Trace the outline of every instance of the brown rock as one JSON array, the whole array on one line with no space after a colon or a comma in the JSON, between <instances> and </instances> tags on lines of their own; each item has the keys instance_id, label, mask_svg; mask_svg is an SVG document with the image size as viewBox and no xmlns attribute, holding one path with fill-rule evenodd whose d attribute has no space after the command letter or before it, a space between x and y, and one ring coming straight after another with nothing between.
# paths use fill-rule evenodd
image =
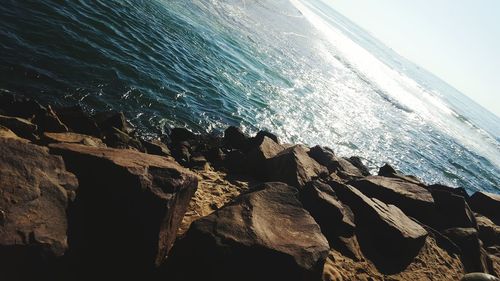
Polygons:
<instances>
[{"instance_id":1,"label":"brown rock","mask_svg":"<svg viewBox=\"0 0 500 281\"><path fill-rule=\"evenodd\" d=\"M490 193L486 192L480 192L478 191L470 197L468 202L472 210L485 216L492 220L495 224L500 225L500 195Z\"/></svg>"},{"instance_id":2,"label":"brown rock","mask_svg":"<svg viewBox=\"0 0 500 281\"><path fill-rule=\"evenodd\" d=\"M261 179L268 179L266 164L267 160L275 156L285 149L267 136L264 136L259 144L256 143L254 148L253 148L246 154L245 163L241 163L241 165L247 166L248 172L253 175Z\"/></svg>"},{"instance_id":3,"label":"brown rock","mask_svg":"<svg viewBox=\"0 0 500 281\"><path fill-rule=\"evenodd\" d=\"M19 137L13 132L8 128L0 125L0 138L7 138L19 140L26 142L28 142L30 141Z\"/></svg>"},{"instance_id":4,"label":"brown rock","mask_svg":"<svg viewBox=\"0 0 500 281\"><path fill-rule=\"evenodd\" d=\"M340 200L351 208L355 215L356 221L356 233L364 253L384 272L396 272L404 268L411 262L422 246L427 235L427 231L418 224L406 216L400 209L393 205L388 205L377 199L370 199L361 192L352 186L331 182L331 185Z\"/></svg>"},{"instance_id":5,"label":"brown rock","mask_svg":"<svg viewBox=\"0 0 500 281\"><path fill-rule=\"evenodd\" d=\"M240 280L244 281L257 280L315 280L319 277L321 268L329 249L328 242L321 233L319 227L309 213L303 209L301 204L296 197L297 189L282 183L267 183L254 188L255 191L238 197L234 202L227 205L208 216L193 222L184 239L178 242L172 251L172 255L168 262L166 274L170 280ZM193 261L196 261L196 270L193 270Z\"/></svg>"},{"instance_id":6,"label":"brown rock","mask_svg":"<svg viewBox=\"0 0 500 281\"><path fill-rule=\"evenodd\" d=\"M4 280L37 280L48 278L51 272L46 272L56 258L62 256L68 248L66 210L78 185L78 181L74 175L66 171L64 163L59 156L48 155L48 149L11 138L0 138L0 262L0 271Z\"/></svg>"},{"instance_id":7,"label":"brown rock","mask_svg":"<svg viewBox=\"0 0 500 281\"><path fill-rule=\"evenodd\" d=\"M151 140L141 140L141 142L146 151L146 153L155 155L164 156L170 156L172 155L170 149L163 143L159 140L153 140L155 139Z\"/></svg>"},{"instance_id":8,"label":"brown rock","mask_svg":"<svg viewBox=\"0 0 500 281\"><path fill-rule=\"evenodd\" d=\"M477 226L479 237L486 247L495 246L500 246L500 226L494 224L491 220L484 216L480 215L476 215Z\"/></svg>"},{"instance_id":9,"label":"brown rock","mask_svg":"<svg viewBox=\"0 0 500 281\"><path fill-rule=\"evenodd\" d=\"M417 178L413 176L409 175L405 175L397 171L390 165L386 163L384 166L379 169L378 175L381 176L394 178L398 178L411 183L419 185L423 187L425 187L425 185Z\"/></svg>"},{"instance_id":10,"label":"brown rock","mask_svg":"<svg viewBox=\"0 0 500 281\"><path fill-rule=\"evenodd\" d=\"M70 143L81 144L89 146L98 147L106 147L102 140L91 136L75 133L68 132L64 133L57 133L45 132L42 137L42 142L46 144L55 143Z\"/></svg>"},{"instance_id":11,"label":"brown rock","mask_svg":"<svg viewBox=\"0 0 500 281\"><path fill-rule=\"evenodd\" d=\"M100 112L94 115L93 117L101 131L108 131L114 127L123 132L130 134L133 130L131 126L124 116L123 112L109 111L104 112Z\"/></svg>"},{"instance_id":12,"label":"brown rock","mask_svg":"<svg viewBox=\"0 0 500 281\"><path fill-rule=\"evenodd\" d=\"M299 188L304 186L308 182L317 177L327 174L327 169L310 157L307 153L307 148L301 145L297 145L284 150L277 155L267 160L267 165L268 179L271 181L278 181L286 183Z\"/></svg>"},{"instance_id":13,"label":"brown rock","mask_svg":"<svg viewBox=\"0 0 500 281\"><path fill-rule=\"evenodd\" d=\"M316 146L310 149L308 154L320 164L328 168L329 173L337 173L341 178L345 178L349 179L359 177L363 177L363 173L359 169L346 159L340 157L336 157L331 149L326 147Z\"/></svg>"},{"instance_id":14,"label":"brown rock","mask_svg":"<svg viewBox=\"0 0 500 281\"><path fill-rule=\"evenodd\" d=\"M29 121L25 119L14 117L0 115L0 125L5 127L9 129L19 136L26 139L32 140L36 139L35 134L37 130L37 126Z\"/></svg>"},{"instance_id":15,"label":"brown rock","mask_svg":"<svg viewBox=\"0 0 500 281\"><path fill-rule=\"evenodd\" d=\"M80 189L70 216L73 227L70 230L70 240L76 267L76 274L89 278L94 275L119 277L142 276L142 279L164 260L176 236L176 232L191 198L196 190L198 181L196 176L168 158L127 150L108 148L99 148L75 144L62 143L49 145L52 152L63 156L69 170L76 174L80 182Z\"/></svg>"},{"instance_id":16,"label":"brown rock","mask_svg":"<svg viewBox=\"0 0 500 281\"><path fill-rule=\"evenodd\" d=\"M107 146L115 148L126 149L134 149L142 152L146 152L140 141L126 133L114 127L113 127L104 132L104 141Z\"/></svg>"}]
</instances>

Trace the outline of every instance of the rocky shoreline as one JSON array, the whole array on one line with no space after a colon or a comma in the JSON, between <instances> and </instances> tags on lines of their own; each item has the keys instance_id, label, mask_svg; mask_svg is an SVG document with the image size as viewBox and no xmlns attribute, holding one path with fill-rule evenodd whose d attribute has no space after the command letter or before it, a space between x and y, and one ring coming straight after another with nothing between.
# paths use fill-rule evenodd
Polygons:
<instances>
[{"instance_id":1,"label":"rocky shoreline","mask_svg":"<svg viewBox=\"0 0 500 281\"><path fill-rule=\"evenodd\" d=\"M175 128L162 139L142 139L121 112L101 112L90 116L78 106L57 108L18 95L0 93L0 280L369 280L475 280L491 280L500 273L500 195L478 192L470 196L462 189L435 184L429 185L412 176L402 174L386 164L373 176L358 157L340 158L329 147L283 144L275 134L263 131L250 138L235 127L226 128L224 136L198 135L182 128Z\"/></svg>"}]
</instances>

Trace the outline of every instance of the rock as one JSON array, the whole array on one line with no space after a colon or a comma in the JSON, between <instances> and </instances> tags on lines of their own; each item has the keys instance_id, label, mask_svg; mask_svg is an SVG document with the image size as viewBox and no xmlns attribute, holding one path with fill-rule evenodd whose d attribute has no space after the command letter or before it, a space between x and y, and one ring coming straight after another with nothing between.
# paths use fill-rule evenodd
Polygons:
<instances>
[{"instance_id":1,"label":"rock","mask_svg":"<svg viewBox=\"0 0 500 281\"><path fill-rule=\"evenodd\" d=\"M195 175L168 158L129 150L91 147L77 144L60 143L49 145L52 153L62 155L69 170L74 172L80 181L80 188L70 215L72 224L69 234L76 274L84 276L83 280L87 280L92 276L111 276L123 278L133 276L145 276L152 271L154 267L162 263L176 237L176 232L191 198L197 189L198 180Z\"/></svg>"},{"instance_id":2,"label":"rock","mask_svg":"<svg viewBox=\"0 0 500 281\"><path fill-rule=\"evenodd\" d=\"M354 235L355 226L354 221L354 215L349 207L338 200L334 192L329 185L316 180L308 183L300 192L300 199L305 208L314 218L321 228L321 230L329 242L331 248L334 248L349 257L358 260L362 259L362 255Z\"/></svg>"},{"instance_id":3,"label":"rock","mask_svg":"<svg viewBox=\"0 0 500 281\"><path fill-rule=\"evenodd\" d=\"M369 176L371 175L369 170L366 165L365 166L361 159L362 158L360 158L356 156L352 156L352 157L345 159L347 160L359 170L363 176Z\"/></svg>"},{"instance_id":4,"label":"rock","mask_svg":"<svg viewBox=\"0 0 500 281\"><path fill-rule=\"evenodd\" d=\"M476 273L469 273L463 276L464 277L460 280L463 281L500 281L500 279L492 275L484 273L474 272Z\"/></svg>"},{"instance_id":5,"label":"rock","mask_svg":"<svg viewBox=\"0 0 500 281\"><path fill-rule=\"evenodd\" d=\"M336 157L331 149L326 147L316 146L309 151L309 156L315 160L320 164L326 167L330 173L336 172L341 178L349 178L364 177L361 171L347 160L340 157Z\"/></svg>"},{"instance_id":6,"label":"rock","mask_svg":"<svg viewBox=\"0 0 500 281\"><path fill-rule=\"evenodd\" d=\"M101 132L95 121L91 118L84 112L80 106L74 106L70 107L56 108L55 110L57 115L62 122L73 132L92 136L97 137L101 137Z\"/></svg>"},{"instance_id":7,"label":"rock","mask_svg":"<svg viewBox=\"0 0 500 281\"><path fill-rule=\"evenodd\" d=\"M176 160L176 161L185 166L189 164L191 156L192 151L190 143L186 141L181 141L183 142L176 142L172 144L172 155Z\"/></svg>"},{"instance_id":8,"label":"rock","mask_svg":"<svg viewBox=\"0 0 500 281\"><path fill-rule=\"evenodd\" d=\"M69 128L61 121L57 115L53 110L50 105L42 109L35 114L33 121L38 127L40 131L45 132L55 132L60 133L69 131Z\"/></svg>"},{"instance_id":9,"label":"rock","mask_svg":"<svg viewBox=\"0 0 500 281\"><path fill-rule=\"evenodd\" d=\"M232 173L245 173L247 170L247 158L245 154L240 150L233 150L228 152L225 156L224 163L225 168Z\"/></svg>"},{"instance_id":10,"label":"rock","mask_svg":"<svg viewBox=\"0 0 500 281\"><path fill-rule=\"evenodd\" d=\"M454 190L449 186L447 190L443 185L438 188L430 188L435 204L437 213L435 216L435 221L439 221L437 227L443 229L455 227L460 227L465 228L470 227L477 228L477 223L474 215L472 211L469 207L463 196L457 194L462 194Z\"/></svg>"},{"instance_id":11,"label":"rock","mask_svg":"<svg viewBox=\"0 0 500 281\"><path fill-rule=\"evenodd\" d=\"M94 115L93 117L101 131L105 131L112 130L113 127L125 133L130 134L133 130L131 126L126 119L123 112L110 111L100 112Z\"/></svg>"},{"instance_id":12,"label":"rock","mask_svg":"<svg viewBox=\"0 0 500 281\"><path fill-rule=\"evenodd\" d=\"M124 132L114 127L113 127L103 133L105 137L104 141L107 146L115 148L128 149L134 149L142 152L146 152L140 141Z\"/></svg>"},{"instance_id":13,"label":"rock","mask_svg":"<svg viewBox=\"0 0 500 281\"><path fill-rule=\"evenodd\" d=\"M415 184L425 187L425 185L417 178L416 177L402 174L395 170L393 167L386 163L384 166L379 169L378 175L381 176L394 178L398 178L409 182Z\"/></svg>"},{"instance_id":14,"label":"rock","mask_svg":"<svg viewBox=\"0 0 500 281\"><path fill-rule=\"evenodd\" d=\"M393 205L389 205L375 198L371 199L352 186L331 182L330 184L340 200L351 208L355 215L356 231L357 236L363 251L368 258L373 262L384 272L397 272L405 268L413 259L418 253L425 241L427 235L427 231L414 221L406 216L400 209Z\"/></svg>"},{"instance_id":15,"label":"rock","mask_svg":"<svg viewBox=\"0 0 500 281\"><path fill-rule=\"evenodd\" d=\"M472 210L485 216L492 220L495 224L500 225L500 195L490 193L486 192L482 192L478 191L472 195L469 199L468 203Z\"/></svg>"},{"instance_id":16,"label":"rock","mask_svg":"<svg viewBox=\"0 0 500 281\"><path fill-rule=\"evenodd\" d=\"M433 184L426 187L430 192L439 191L445 191L451 193L455 195L460 196L467 200L470 197L464 188L458 187L451 187L440 184Z\"/></svg>"},{"instance_id":17,"label":"rock","mask_svg":"<svg viewBox=\"0 0 500 281\"><path fill-rule=\"evenodd\" d=\"M328 243L314 220L302 206L296 197L297 189L282 183L267 183L253 188L254 192L245 194L210 215L193 222L184 239L178 242L172 251L172 255L168 261L166 275L171 280L240 280L244 281L257 280L317 280L320 276L322 265L328 253L329 248ZM196 264L196 270L192 270L194 260Z\"/></svg>"},{"instance_id":18,"label":"rock","mask_svg":"<svg viewBox=\"0 0 500 281\"><path fill-rule=\"evenodd\" d=\"M266 164L267 160L275 156L285 149L267 136L264 136L259 144L255 143L253 148L246 154L245 164L249 173L261 179L268 179Z\"/></svg>"},{"instance_id":19,"label":"rock","mask_svg":"<svg viewBox=\"0 0 500 281\"><path fill-rule=\"evenodd\" d=\"M224 132L224 141L227 147L230 148L238 149L242 149L246 147L248 143L248 137L238 128L233 126L229 126Z\"/></svg>"},{"instance_id":20,"label":"rock","mask_svg":"<svg viewBox=\"0 0 500 281\"><path fill-rule=\"evenodd\" d=\"M106 147L102 140L91 136L80 134L68 132L64 133L53 133L45 132L42 137L42 141L44 144L57 143L73 143L86 145L96 147Z\"/></svg>"},{"instance_id":21,"label":"rock","mask_svg":"<svg viewBox=\"0 0 500 281\"><path fill-rule=\"evenodd\" d=\"M188 130L184 128L173 128L171 131L170 135L170 139L172 143L178 143L188 141L196 140L197 136L195 134Z\"/></svg>"},{"instance_id":22,"label":"rock","mask_svg":"<svg viewBox=\"0 0 500 281\"><path fill-rule=\"evenodd\" d=\"M452 241L460 248L461 252L461 259L464 266L466 272L478 272L493 273L493 268L491 260L486 252L483 248L478 236L477 230L473 228L451 228L441 232Z\"/></svg>"},{"instance_id":23,"label":"rock","mask_svg":"<svg viewBox=\"0 0 500 281\"><path fill-rule=\"evenodd\" d=\"M68 247L66 210L74 195L78 182L74 175L66 171L64 163L59 156L49 155L48 149L11 138L0 138L0 262L0 270L3 280L38 280L48 278L53 273L49 271L57 257L61 257L66 251Z\"/></svg>"},{"instance_id":24,"label":"rock","mask_svg":"<svg viewBox=\"0 0 500 281\"><path fill-rule=\"evenodd\" d=\"M489 219L488 218L481 215L476 215L477 226L479 237L486 247L495 246L500 246L500 226L499 226L495 224Z\"/></svg>"},{"instance_id":25,"label":"rock","mask_svg":"<svg viewBox=\"0 0 500 281\"><path fill-rule=\"evenodd\" d=\"M262 130L258 132L255 137L252 138L251 141L253 144L258 145L262 142L265 137L269 138L275 142L275 143L280 144L278 137L276 135L264 130Z\"/></svg>"},{"instance_id":26,"label":"rock","mask_svg":"<svg viewBox=\"0 0 500 281\"><path fill-rule=\"evenodd\" d=\"M271 158L266 161L267 165L266 166L268 174L268 180L273 181L278 181L286 183L299 188L304 186L308 182L315 178L319 177L323 175L327 175L327 169L321 165L309 156L305 147L301 145L297 145L282 151L277 155Z\"/></svg>"},{"instance_id":27,"label":"rock","mask_svg":"<svg viewBox=\"0 0 500 281\"><path fill-rule=\"evenodd\" d=\"M7 138L14 139L26 142L28 142L30 141L19 137L13 132L8 128L0 125L0 138Z\"/></svg>"},{"instance_id":28,"label":"rock","mask_svg":"<svg viewBox=\"0 0 500 281\"><path fill-rule=\"evenodd\" d=\"M9 129L17 135L23 138L31 140L36 140L35 132L37 131L37 126L33 124L28 120L16 117L12 117L0 115L0 125Z\"/></svg>"},{"instance_id":29,"label":"rock","mask_svg":"<svg viewBox=\"0 0 500 281\"><path fill-rule=\"evenodd\" d=\"M158 140L152 139L154 140L140 140L141 144L145 148L146 152L146 153L155 155L164 156L170 156L172 155L170 149L163 143L159 140Z\"/></svg>"},{"instance_id":30,"label":"rock","mask_svg":"<svg viewBox=\"0 0 500 281\"><path fill-rule=\"evenodd\" d=\"M368 197L376 198L388 204L392 204L398 207L406 214L424 223L429 224L434 227L436 225L435 221L436 209L434 204L434 200L431 193L427 189L415 184L399 178L395 178L379 176L370 176L359 180L348 182L355 187Z\"/></svg>"}]
</instances>

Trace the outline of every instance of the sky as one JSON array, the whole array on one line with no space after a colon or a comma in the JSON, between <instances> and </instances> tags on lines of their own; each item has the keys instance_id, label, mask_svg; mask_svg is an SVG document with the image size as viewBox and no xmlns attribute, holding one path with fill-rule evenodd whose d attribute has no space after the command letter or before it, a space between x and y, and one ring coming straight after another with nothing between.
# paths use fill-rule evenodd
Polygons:
<instances>
[{"instance_id":1,"label":"sky","mask_svg":"<svg viewBox=\"0 0 500 281\"><path fill-rule=\"evenodd\" d=\"M339 12L353 21L401 55L430 71L498 116L500 116L500 0L327 0Z\"/></svg>"}]
</instances>

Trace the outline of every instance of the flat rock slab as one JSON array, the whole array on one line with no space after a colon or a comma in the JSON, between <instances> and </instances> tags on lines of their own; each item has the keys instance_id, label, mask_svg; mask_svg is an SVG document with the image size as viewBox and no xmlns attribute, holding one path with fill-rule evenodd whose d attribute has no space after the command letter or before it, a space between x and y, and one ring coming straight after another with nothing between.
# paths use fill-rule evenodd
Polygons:
<instances>
[{"instance_id":1,"label":"flat rock slab","mask_svg":"<svg viewBox=\"0 0 500 281\"><path fill-rule=\"evenodd\" d=\"M42 141L46 143L73 143L80 144L97 147L106 147L102 140L98 138L86 135L76 133L68 132L60 133L44 132Z\"/></svg>"},{"instance_id":2,"label":"flat rock slab","mask_svg":"<svg viewBox=\"0 0 500 281\"><path fill-rule=\"evenodd\" d=\"M73 197L78 184L77 178L72 174L66 171L62 157L50 155L48 149L11 138L0 138L0 261L0 270L3 276L12 275L13 280L23 280L25 274L32 274L36 277L39 268L46 266L47 258L63 256L68 247L66 210L69 202Z\"/></svg>"},{"instance_id":3,"label":"flat rock slab","mask_svg":"<svg viewBox=\"0 0 500 281\"><path fill-rule=\"evenodd\" d=\"M297 189L282 183L268 183L255 187L256 191L240 196L232 203L205 217L194 222L184 238L174 247L172 256L167 267L166 276L175 280L318 280L322 265L329 251L329 246L318 225L297 199ZM194 262L197 270L192 269Z\"/></svg>"},{"instance_id":4,"label":"flat rock slab","mask_svg":"<svg viewBox=\"0 0 500 281\"><path fill-rule=\"evenodd\" d=\"M104 271L109 273L117 270L125 276L129 273L142 274L151 270L164 260L176 236L176 232L191 199L197 188L198 180L195 175L169 158L127 150L92 147L78 144L60 143L50 145L51 152L62 155L69 169L76 174L80 182L80 189L70 216L74 228L70 229L70 236L77 261L83 271L82 274L89 274Z\"/></svg>"}]
</instances>

